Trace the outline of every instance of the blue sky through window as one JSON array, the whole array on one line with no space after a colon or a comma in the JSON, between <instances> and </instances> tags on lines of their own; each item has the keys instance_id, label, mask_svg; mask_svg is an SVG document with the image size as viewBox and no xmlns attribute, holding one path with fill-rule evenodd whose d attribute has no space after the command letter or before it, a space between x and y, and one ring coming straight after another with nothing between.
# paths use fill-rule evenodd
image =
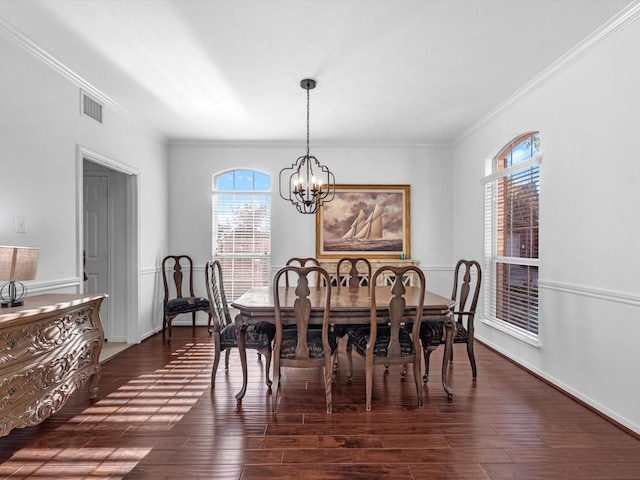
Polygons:
<instances>
[{"instance_id":1,"label":"blue sky through window","mask_svg":"<svg viewBox=\"0 0 640 480\"><path fill-rule=\"evenodd\" d=\"M516 145L514 145L512 149L505 154L505 168L520 163L533 157L539 155L539 146L540 148L539 133L532 134L534 135L529 136Z\"/></svg>"},{"instance_id":2,"label":"blue sky through window","mask_svg":"<svg viewBox=\"0 0 640 480\"><path fill-rule=\"evenodd\" d=\"M214 185L214 189L220 191L270 191L270 175L253 170L245 169L239 169L220 174L214 178L218 185Z\"/></svg>"}]
</instances>

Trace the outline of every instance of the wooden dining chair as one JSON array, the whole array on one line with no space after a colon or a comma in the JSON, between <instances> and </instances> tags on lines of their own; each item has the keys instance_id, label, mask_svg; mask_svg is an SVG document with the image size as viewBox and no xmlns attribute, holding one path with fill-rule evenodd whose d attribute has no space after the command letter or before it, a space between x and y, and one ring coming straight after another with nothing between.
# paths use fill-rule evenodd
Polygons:
<instances>
[{"instance_id":1,"label":"wooden dining chair","mask_svg":"<svg viewBox=\"0 0 640 480\"><path fill-rule=\"evenodd\" d=\"M473 347L474 343L474 320L481 286L482 276L481 267L477 261L461 259L457 262L454 273L453 289L451 299L457 303L454 308L455 328L453 343L465 343L467 347L467 352L471 367L473 380L477 380L477 370ZM424 320L421 326L420 333L425 363L424 383L428 382L429 376L429 362L431 353L440 345L445 343L445 329L444 322L440 320ZM451 357L442 361L453 361L453 355L451 350Z\"/></svg>"},{"instance_id":2,"label":"wooden dining chair","mask_svg":"<svg viewBox=\"0 0 640 480\"><path fill-rule=\"evenodd\" d=\"M347 286L352 288L356 288L362 286L369 286L372 274L372 267L370 261L367 259L362 257L352 258L346 257L338 260L336 268L336 278L338 286ZM357 265L361 265L364 271L362 274ZM343 266L347 266L347 270L343 271Z\"/></svg>"},{"instance_id":3,"label":"wooden dining chair","mask_svg":"<svg viewBox=\"0 0 640 480\"><path fill-rule=\"evenodd\" d=\"M372 275L370 291L370 326L351 329L348 334L348 340L351 347L347 349L348 369L348 380L350 380L353 372L352 349L365 359L366 395L366 410L371 410L374 366L399 364L403 366L409 364L413 364L413 372L417 395L418 406L423 407L423 400L421 376L421 348L419 336L425 293L425 278L423 273L417 266L382 266ZM419 296L415 310L405 308L405 296L407 287L403 282L403 276L409 272L415 275ZM390 281L391 285L383 285L389 294L388 308L377 310L377 296L382 293L376 289L377 279L386 272L393 272L393 280ZM408 320L414 324L411 333L406 330L404 324Z\"/></svg>"},{"instance_id":4,"label":"wooden dining chair","mask_svg":"<svg viewBox=\"0 0 640 480\"><path fill-rule=\"evenodd\" d=\"M286 262L286 266L298 266L302 267L311 266L320 266L319 262L316 258L312 257L292 257ZM314 274L314 285L320 285L319 280L320 279L319 274ZM287 273L284 277L285 281L285 286L289 287L289 276Z\"/></svg>"},{"instance_id":5,"label":"wooden dining chair","mask_svg":"<svg viewBox=\"0 0 640 480\"><path fill-rule=\"evenodd\" d=\"M335 334L330 329L330 309L331 291L328 273L322 267L316 266L305 267L293 266L285 266L276 273L273 282L273 298L276 330L274 343L273 372L275 388L272 399L272 412L276 411L281 374L281 367L294 367L299 368L324 367L324 383L327 413L332 413L332 364L337 345ZM294 297L287 297L291 289L279 287L281 276L297 277ZM311 297L318 297L317 301L323 306L320 316L312 316ZM309 285L309 277L317 274L328 287L318 288ZM311 320L321 321L321 328L310 328ZM284 304L293 306L292 310L283 311ZM287 323L289 328L284 328Z\"/></svg>"},{"instance_id":6,"label":"wooden dining chair","mask_svg":"<svg viewBox=\"0 0 640 480\"><path fill-rule=\"evenodd\" d=\"M336 267L336 283L338 288L358 288L361 286L370 286L372 274L372 267L370 261L363 257L345 257L338 260ZM364 325L334 325L333 329L339 342L344 337L348 334L349 330L356 327L363 326L368 327L368 323ZM335 354L334 371L337 371L339 367L339 355ZM358 269L359 265L363 272ZM350 348L349 343L346 348Z\"/></svg>"},{"instance_id":7,"label":"wooden dining chair","mask_svg":"<svg viewBox=\"0 0 640 480\"><path fill-rule=\"evenodd\" d=\"M215 389L215 378L222 352L225 352L225 371L228 371L230 353L231 349L238 347L236 332L236 327L231 317L225 294L221 264L218 260L207 262L205 273L208 298L214 312L213 324L214 352L214 359L211 376L211 388ZM254 349L265 356L265 381L267 386L271 388L272 382L269 376L272 353L272 343L275 336L275 327L271 322L263 321L249 325L245 331L245 342L246 348Z\"/></svg>"},{"instance_id":8,"label":"wooden dining chair","mask_svg":"<svg viewBox=\"0 0 640 480\"><path fill-rule=\"evenodd\" d=\"M193 262L189 255L168 255L163 260L161 266L164 290L163 305L163 324L162 331L168 330L167 342L171 343L172 333L171 329L173 320L178 314L191 313L193 326L195 326L196 314L199 310L208 314L208 327L211 334L212 315L209 301L205 298L194 295ZM168 275L168 270L171 270L171 275Z\"/></svg>"}]
</instances>

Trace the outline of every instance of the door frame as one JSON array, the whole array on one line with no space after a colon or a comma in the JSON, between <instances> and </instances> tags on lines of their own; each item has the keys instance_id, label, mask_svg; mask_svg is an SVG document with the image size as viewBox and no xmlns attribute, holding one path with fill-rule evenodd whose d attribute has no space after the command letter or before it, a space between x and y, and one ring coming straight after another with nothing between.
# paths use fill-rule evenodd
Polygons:
<instances>
[{"instance_id":1,"label":"door frame","mask_svg":"<svg viewBox=\"0 0 640 480\"><path fill-rule=\"evenodd\" d=\"M81 145L77 145L76 153L77 197L76 201L77 267L77 274L79 279L83 278L84 269L83 262L84 236L84 202L83 198L84 176L84 167L83 163L85 159L106 168L126 175L126 213L126 235L125 250L126 266L123 274L126 284L124 290L125 298L121 299L125 306L126 318L132 320L126 322L126 328L127 344L140 343L140 336L138 316L139 306L139 233L138 209L139 201L139 170L115 161ZM84 294L84 282L80 281L79 290ZM109 251L109 259L114 258L111 251ZM113 282L115 275L111 275L109 281ZM113 248L110 243L109 249Z\"/></svg>"}]
</instances>

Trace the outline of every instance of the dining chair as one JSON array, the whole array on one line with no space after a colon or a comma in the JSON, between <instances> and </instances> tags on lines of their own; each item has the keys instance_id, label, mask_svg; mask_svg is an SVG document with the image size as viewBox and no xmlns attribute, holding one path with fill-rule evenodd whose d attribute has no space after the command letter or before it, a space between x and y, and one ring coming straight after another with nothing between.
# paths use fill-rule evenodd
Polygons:
<instances>
[{"instance_id":1,"label":"dining chair","mask_svg":"<svg viewBox=\"0 0 640 480\"><path fill-rule=\"evenodd\" d=\"M369 286L372 274L372 267L370 261L367 259L362 257L352 258L346 257L338 260L336 268L336 278L338 286L347 286L352 288L356 288L362 286ZM343 265L349 269L343 272ZM363 272L357 269L360 264Z\"/></svg>"},{"instance_id":2,"label":"dining chair","mask_svg":"<svg viewBox=\"0 0 640 480\"><path fill-rule=\"evenodd\" d=\"M298 266L302 267L311 266L320 266L319 262L316 258L312 257L292 257L286 262L286 266ZM289 274L284 275L285 282L285 286L289 288ZM314 285L319 285L319 274L315 274L314 277L315 282Z\"/></svg>"},{"instance_id":3,"label":"dining chair","mask_svg":"<svg viewBox=\"0 0 640 480\"><path fill-rule=\"evenodd\" d=\"M474 343L474 319L480 292L482 277L481 267L477 261L461 259L457 262L454 273L453 289L451 299L456 302L453 313L455 318L455 330L453 343L465 343L467 347L467 352L471 367L473 380L477 380L477 370L473 347ZM445 343L445 329L443 320L423 320L420 331L420 337L424 354L425 365L424 382L428 382L429 376L429 361L431 353L440 345ZM442 360L453 361L453 355L451 350L451 358Z\"/></svg>"},{"instance_id":4,"label":"dining chair","mask_svg":"<svg viewBox=\"0 0 640 480\"><path fill-rule=\"evenodd\" d=\"M419 335L425 294L425 278L423 273L417 266L393 266L387 265L379 268L372 276L370 291L370 326L351 329L348 334L348 341L352 348L347 348L348 372L348 382L351 378L353 370L352 349L365 359L366 395L366 411L371 410L374 366L399 364L403 366L402 373L406 372L403 365L412 364L417 396L418 406L423 407L423 398L421 376L421 351ZM403 276L409 272L415 275L418 294L415 310L405 308L405 298L407 286L403 282ZM386 272L393 274L391 285L384 285L385 293L376 289L377 279ZM388 293L389 297L388 306L383 309L378 308L377 297L383 298ZM412 332L407 331L403 324L409 319L413 324Z\"/></svg>"},{"instance_id":5,"label":"dining chair","mask_svg":"<svg viewBox=\"0 0 640 480\"><path fill-rule=\"evenodd\" d=\"M272 400L272 412L276 411L281 374L281 367L293 367L297 368L324 367L324 383L327 413L332 413L332 364L337 345L335 334L330 329L330 309L331 291L328 272L320 266L299 267L290 265L282 268L275 275L273 282L273 299L275 315L275 332L273 364L274 388ZM297 279L294 296L289 297L290 289L279 286L281 277L289 275ZM320 315L312 315L311 306L311 297L317 297L317 302L323 306ZM311 286L308 278L317 274L327 287L322 288L318 285ZM310 321L321 322L321 328L310 328ZM283 309L283 305L292 305L292 309ZM288 324L289 328L283 328Z\"/></svg>"},{"instance_id":6,"label":"dining chair","mask_svg":"<svg viewBox=\"0 0 640 480\"><path fill-rule=\"evenodd\" d=\"M228 371L230 353L231 349L238 347L236 327L231 317L225 293L221 263L217 260L207 262L205 273L208 299L213 308L214 317L213 321L214 359L211 376L211 388L215 389L215 378L222 352L225 352L225 371ZM262 321L249 325L245 331L245 342L246 348L254 349L265 356L265 381L267 386L271 388L272 382L268 375L271 364L272 350L272 344L275 334L275 327L271 322Z\"/></svg>"},{"instance_id":7,"label":"dining chair","mask_svg":"<svg viewBox=\"0 0 640 480\"><path fill-rule=\"evenodd\" d=\"M358 288L361 286L370 286L372 271L371 263L368 259L361 257L345 257L338 260L336 267L336 284L338 288ZM338 341L347 335L350 329L360 326L368 326L368 324L364 325L344 325L341 324L332 326ZM334 364L334 371L337 371L339 367L338 354L336 354ZM359 265L363 272L357 269ZM346 348L350 348L349 343Z\"/></svg>"},{"instance_id":8,"label":"dining chair","mask_svg":"<svg viewBox=\"0 0 640 480\"><path fill-rule=\"evenodd\" d=\"M194 295L193 262L189 255L169 255L163 258L161 266L164 291L163 304L163 332L168 328L168 337L167 342L171 343L172 333L171 329L173 320L178 314L191 313L193 327L195 324L197 311L205 312L208 316L208 329L211 334L212 315L209 301L205 298ZM171 270L171 275L168 275L168 270Z\"/></svg>"}]
</instances>

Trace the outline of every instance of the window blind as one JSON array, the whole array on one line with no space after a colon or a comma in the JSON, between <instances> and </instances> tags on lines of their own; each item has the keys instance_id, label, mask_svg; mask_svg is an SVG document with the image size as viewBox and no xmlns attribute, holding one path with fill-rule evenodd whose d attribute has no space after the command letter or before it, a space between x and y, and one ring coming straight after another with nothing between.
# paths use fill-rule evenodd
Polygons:
<instances>
[{"instance_id":1,"label":"window blind","mask_svg":"<svg viewBox=\"0 0 640 480\"><path fill-rule=\"evenodd\" d=\"M539 252L539 167L542 157L538 155L492 174L485 179L485 270L489 273L485 291L485 308L489 317L503 321L534 334L538 334L538 274Z\"/></svg>"},{"instance_id":2,"label":"window blind","mask_svg":"<svg viewBox=\"0 0 640 480\"><path fill-rule=\"evenodd\" d=\"M269 284L271 265L270 255L271 249L271 199L269 193L235 192L214 192L212 201L213 221L213 245L214 257L220 261L224 276L225 293L228 300L233 301L253 286L265 286Z\"/></svg>"}]
</instances>

